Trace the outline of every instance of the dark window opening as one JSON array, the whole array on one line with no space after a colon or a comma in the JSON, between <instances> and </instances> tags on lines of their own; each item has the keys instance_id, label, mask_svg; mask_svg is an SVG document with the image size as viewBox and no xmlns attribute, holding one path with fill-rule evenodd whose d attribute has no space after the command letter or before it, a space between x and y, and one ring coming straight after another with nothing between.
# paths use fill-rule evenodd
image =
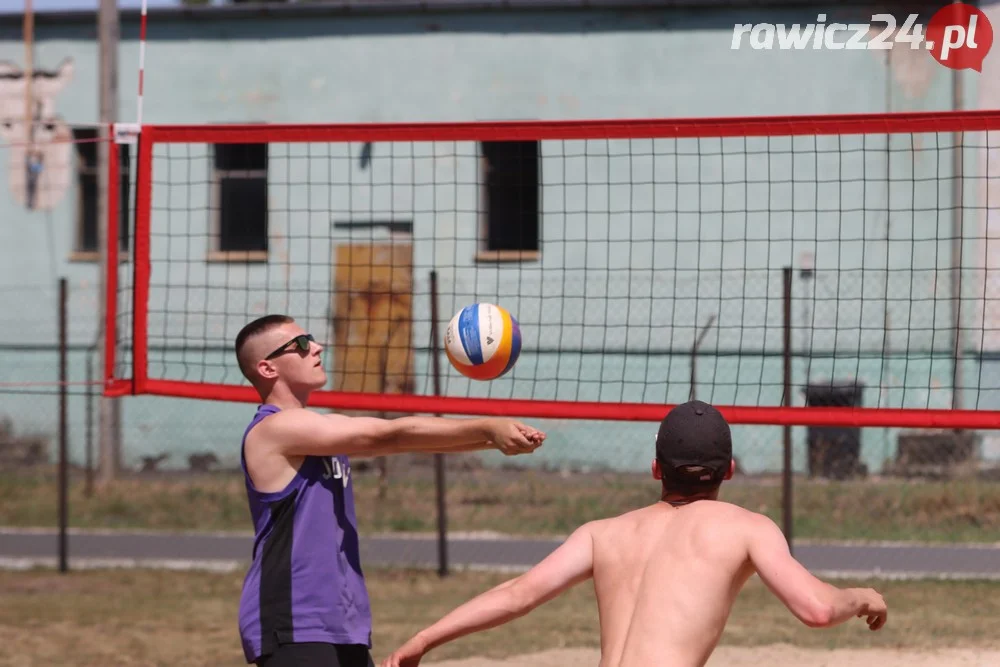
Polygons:
<instances>
[{"instance_id":1,"label":"dark window opening","mask_svg":"<svg viewBox=\"0 0 1000 667\"><path fill-rule=\"evenodd\" d=\"M539 143L535 141L482 142L482 151L485 163L486 207L486 251L539 251Z\"/></svg>"},{"instance_id":2,"label":"dark window opening","mask_svg":"<svg viewBox=\"0 0 1000 667\"><path fill-rule=\"evenodd\" d=\"M214 161L218 215L218 251L268 251L268 144L215 144L214 149Z\"/></svg>"},{"instance_id":3,"label":"dark window opening","mask_svg":"<svg viewBox=\"0 0 1000 667\"><path fill-rule=\"evenodd\" d=\"M99 232L98 219L99 213L98 158L99 134L97 128L72 128L76 155L77 203L77 229L75 251L83 253L99 253ZM121 252L127 252L129 248L130 192L130 154L128 145L121 144L116 146L119 154L119 247Z\"/></svg>"}]
</instances>

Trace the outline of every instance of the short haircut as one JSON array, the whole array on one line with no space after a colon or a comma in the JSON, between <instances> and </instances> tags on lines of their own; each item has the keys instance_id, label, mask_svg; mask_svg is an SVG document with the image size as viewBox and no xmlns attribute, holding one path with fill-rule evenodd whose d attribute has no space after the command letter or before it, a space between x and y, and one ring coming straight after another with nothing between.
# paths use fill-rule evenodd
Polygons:
<instances>
[{"instance_id":1,"label":"short haircut","mask_svg":"<svg viewBox=\"0 0 1000 667\"><path fill-rule=\"evenodd\" d=\"M252 367L245 367L241 352L247 340L253 337L280 325L294 322L294 318L281 314L269 314L253 321L243 327L238 334L235 341L235 351L241 371L247 379L253 381L253 371Z\"/></svg>"}]
</instances>

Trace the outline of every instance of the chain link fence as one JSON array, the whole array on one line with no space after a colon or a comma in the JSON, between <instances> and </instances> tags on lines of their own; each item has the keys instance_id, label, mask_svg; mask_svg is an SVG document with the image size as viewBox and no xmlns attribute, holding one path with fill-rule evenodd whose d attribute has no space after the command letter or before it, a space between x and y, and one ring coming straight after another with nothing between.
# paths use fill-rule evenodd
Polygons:
<instances>
[{"instance_id":1,"label":"chain link fence","mask_svg":"<svg viewBox=\"0 0 1000 667\"><path fill-rule=\"evenodd\" d=\"M454 564L492 563L505 543L514 562L538 555L583 522L624 512L658 500L660 488L650 472L656 423L529 419L548 434L546 444L531 456L505 457L496 452L442 456L443 504L439 504L435 456L413 455L351 461L362 535L398 540L390 555L395 565L437 565L436 534L444 526ZM858 541L953 544L1000 542L1000 440L996 433L845 427L792 427L793 495L787 505L781 482L784 429L777 426L733 425L738 473L723 489L722 499L771 516L781 525L790 506L794 541L799 544ZM145 396L120 398L105 441L120 444L117 475L111 483L100 483L100 352L96 336L95 287L70 284L67 352L68 455L70 468L69 523L72 528L248 532L251 527L239 465L240 438L255 409L251 404ZM0 388L0 522L9 526L56 526L60 380L55 286L0 289L6 312L17 313L24 328L6 328L0 346L0 364L7 370ZM828 386L803 391L798 400L812 404L865 404L867 387Z\"/></svg>"}]
</instances>

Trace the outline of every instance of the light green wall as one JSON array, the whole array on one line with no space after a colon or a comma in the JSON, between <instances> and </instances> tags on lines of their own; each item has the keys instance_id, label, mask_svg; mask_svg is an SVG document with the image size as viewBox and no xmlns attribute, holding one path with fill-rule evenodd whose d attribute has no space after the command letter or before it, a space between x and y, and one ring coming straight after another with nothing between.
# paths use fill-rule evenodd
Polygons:
<instances>
[{"instance_id":1,"label":"light green wall","mask_svg":"<svg viewBox=\"0 0 1000 667\"><path fill-rule=\"evenodd\" d=\"M720 315L705 347L780 350L780 268L813 251L818 268L812 312L795 312L793 321L811 317L813 347L881 351L887 310L897 346L947 352L948 339L933 332L950 321L948 310L922 308L917 300L950 293L948 281L933 281L929 269L949 267L948 233L950 153L912 152L907 136L893 140L889 186L883 138L851 138L785 139L544 143L543 253L537 265L475 267L476 144L421 146L413 158L407 145L376 144L372 167L358 166L359 146L272 146L271 208L276 262L266 267L207 264L207 153L204 146L157 148L154 226L153 250L155 278L175 287L152 290L172 309L239 314L230 318L151 320L151 332L206 331L210 343L229 341L247 313L300 306L317 328L325 324L332 244L346 238L328 230L332 220L391 216L414 220L417 288L425 294L427 271L440 271L445 314L473 299L505 301L523 321L527 346L687 349L708 312ZM951 108L951 72L934 64L913 85L913 69L889 71L883 52L729 50L732 24L747 20L741 11L576 12L181 21L150 19L143 122L154 123L447 121L825 114ZM75 199L72 191L52 213L30 213L1 198L0 306L22 313L38 336L54 339L52 285L57 275L69 275L74 295L73 339L83 343L93 338L96 268L68 262ZM526 353L512 379L470 388L449 375L446 391L592 400L684 400L688 390L688 358ZM231 461L250 406L141 397L126 401L126 450L130 463L146 452L214 449ZM859 376L869 385L866 405L950 405L950 392L933 385L951 380L948 360L813 360L809 377ZM55 106L70 124L97 121L97 46L91 25L42 24L37 27L36 63L46 69L71 55L77 69ZM645 467L651 425L555 423L545 459ZM774 405L780 396L780 358L707 357L699 363L702 398ZM235 380L227 351L181 357L150 371L176 377ZM740 454L749 469L774 469L780 462L780 429L738 428ZM119 55L120 119L136 119L137 25L126 20ZM875 467L891 452L892 432L867 431L865 458ZM16 28L0 27L0 58L20 63L24 52ZM808 22L815 11L755 12L756 21ZM4 395L4 403L40 425L52 425L50 414L31 418L30 398ZM40 376L50 368L45 361L14 364L16 378ZM0 341L16 341L24 326L11 320L0 325ZM269 287L270 299L246 298L246 282ZM921 147L948 146L946 136L920 135ZM915 268L913 285L906 274L878 275L884 267ZM719 269L752 268L744 285ZM852 267L870 270L862 284L844 271ZM811 286L796 282L796 298L808 302ZM421 322L413 334L420 347L430 334ZM977 78L966 77L967 98L975 99ZM978 365L966 373L966 383L980 385ZM632 326L629 339L606 323ZM796 365L796 384L805 380L805 362ZM656 239L647 243L605 243L618 239ZM306 286L314 296L306 302L294 292ZM624 299L624 294L652 294L652 300ZM427 373L427 356L417 358L418 373ZM673 269L700 269L696 280ZM1000 401L1000 397L967 395L968 400ZM913 185L921 177L938 180L938 185ZM212 291L189 288L200 283L220 286ZM796 429L799 452L804 446L804 429Z\"/></svg>"}]
</instances>

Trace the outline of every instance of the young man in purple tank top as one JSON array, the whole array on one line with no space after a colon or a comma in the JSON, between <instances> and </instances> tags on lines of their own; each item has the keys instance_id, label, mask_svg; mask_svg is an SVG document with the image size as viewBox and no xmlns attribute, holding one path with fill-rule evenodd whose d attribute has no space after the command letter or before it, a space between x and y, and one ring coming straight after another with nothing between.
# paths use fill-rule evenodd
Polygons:
<instances>
[{"instance_id":1,"label":"young man in purple tank top","mask_svg":"<svg viewBox=\"0 0 1000 667\"><path fill-rule=\"evenodd\" d=\"M239 611L239 628L246 660L261 667L308 666L371 667L371 612L361 564L349 456L379 456L407 452L454 452L497 449L510 456L534 451L545 439L544 433L513 420L410 417L389 420L316 413L306 408L311 392L322 388L328 380L320 358L323 348L288 316L270 315L251 322L238 333L235 346L239 367L260 395L262 403L243 436L241 459L255 535L251 563L244 582Z\"/></svg>"}]
</instances>

